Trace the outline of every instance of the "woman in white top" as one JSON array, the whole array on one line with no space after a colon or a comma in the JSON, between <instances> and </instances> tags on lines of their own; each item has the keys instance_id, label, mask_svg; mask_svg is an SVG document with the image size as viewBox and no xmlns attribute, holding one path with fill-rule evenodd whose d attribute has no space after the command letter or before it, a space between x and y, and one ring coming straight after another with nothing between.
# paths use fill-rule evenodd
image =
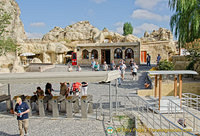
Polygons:
<instances>
[{"instance_id":1,"label":"woman in white top","mask_svg":"<svg viewBox=\"0 0 200 136\"><path fill-rule=\"evenodd\" d=\"M137 71L138 67L134 61L132 68L133 81L134 80L136 80L137 76Z\"/></svg>"}]
</instances>

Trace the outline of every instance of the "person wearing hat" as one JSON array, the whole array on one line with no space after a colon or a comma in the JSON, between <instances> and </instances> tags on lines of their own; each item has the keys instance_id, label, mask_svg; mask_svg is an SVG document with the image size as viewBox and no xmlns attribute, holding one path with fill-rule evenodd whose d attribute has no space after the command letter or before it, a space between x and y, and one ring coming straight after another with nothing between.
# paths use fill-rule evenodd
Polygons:
<instances>
[{"instance_id":1,"label":"person wearing hat","mask_svg":"<svg viewBox=\"0 0 200 136\"><path fill-rule=\"evenodd\" d=\"M15 105L15 109L14 114L17 115L18 125L20 133L20 136L24 136L23 129L24 127L25 135L28 135L28 128L29 124L28 119L28 112L30 112L28 105L24 102L21 101L23 100L19 97L18 97L16 102L18 103Z\"/></svg>"}]
</instances>

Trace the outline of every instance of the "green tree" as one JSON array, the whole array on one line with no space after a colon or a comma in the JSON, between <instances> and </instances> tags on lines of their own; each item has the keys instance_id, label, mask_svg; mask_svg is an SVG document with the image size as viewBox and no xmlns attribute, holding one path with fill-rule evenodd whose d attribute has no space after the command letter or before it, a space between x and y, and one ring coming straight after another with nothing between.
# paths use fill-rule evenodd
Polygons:
<instances>
[{"instance_id":1,"label":"green tree","mask_svg":"<svg viewBox=\"0 0 200 136\"><path fill-rule=\"evenodd\" d=\"M200 36L200 0L169 0L169 6L172 11L176 11L175 12L171 17L170 22L171 29L174 33L176 37L177 39L178 37L179 46L183 46L188 42L194 41L194 40L199 38Z\"/></svg>"},{"instance_id":2,"label":"green tree","mask_svg":"<svg viewBox=\"0 0 200 136\"><path fill-rule=\"evenodd\" d=\"M132 34L133 32L133 28L131 24L132 23L127 22L125 24L124 22L123 31L123 35L125 36L129 34Z\"/></svg>"},{"instance_id":3,"label":"green tree","mask_svg":"<svg viewBox=\"0 0 200 136\"><path fill-rule=\"evenodd\" d=\"M8 52L15 52L17 48L17 45L15 41L10 38L6 38L2 35L5 34L9 31L6 31L6 27L10 24L11 15L6 12L2 9L0 9L0 56L4 55ZM1 2L0 4L2 4Z\"/></svg>"}]
</instances>

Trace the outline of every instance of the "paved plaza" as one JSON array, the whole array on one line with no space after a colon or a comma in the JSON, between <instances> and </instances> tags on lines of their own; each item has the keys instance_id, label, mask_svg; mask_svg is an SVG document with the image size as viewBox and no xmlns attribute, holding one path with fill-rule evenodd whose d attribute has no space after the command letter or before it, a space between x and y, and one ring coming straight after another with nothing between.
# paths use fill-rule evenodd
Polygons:
<instances>
[{"instance_id":1,"label":"paved plaza","mask_svg":"<svg viewBox=\"0 0 200 136\"><path fill-rule=\"evenodd\" d=\"M79 117L72 119L68 119L64 117L54 118L49 117L41 118L36 116L32 116L30 120L29 134L35 136L47 136L45 135L52 136L56 135L63 136L67 135L74 136L86 135L89 136L102 136L106 135L105 133L104 122L96 120L95 117L89 118L86 120ZM123 95L130 93L136 93L137 89L144 89L145 72L149 69L145 66L140 66L138 73L138 80L133 82L132 78L131 73L129 68L127 68L125 76L125 80L123 81L121 86L119 86L118 93ZM0 135L4 136L15 136L19 133L16 118L11 115L0 114ZM36 91L36 87L39 86L44 90L45 86L45 83L40 83L36 84L11 84L11 95L12 97L16 95L22 94L27 95L33 95L33 92ZM108 95L109 89L109 84L89 83L88 94L93 95L93 103L97 103L101 96L102 95ZM56 65L56 67L52 69L46 70L49 72L67 71L67 67L64 65ZM59 90L60 84L56 84L52 84L54 90L53 95L59 95ZM7 85L0 87L1 92L7 93ZM112 85L112 94L114 94L115 87L115 83L113 80ZM0 107L1 111L4 110L5 103L0 103ZM83 67L82 70L85 71L91 71L90 67Z\"/></svg>"}]
</instances>

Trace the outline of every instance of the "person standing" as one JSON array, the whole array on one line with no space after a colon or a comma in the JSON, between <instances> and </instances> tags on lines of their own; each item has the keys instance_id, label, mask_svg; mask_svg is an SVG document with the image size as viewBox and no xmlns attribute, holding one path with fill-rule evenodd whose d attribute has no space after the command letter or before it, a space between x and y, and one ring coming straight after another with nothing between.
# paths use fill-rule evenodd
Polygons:
<instances>
[{"instance_id":1,"label":"person standing","mask_svg":"<svg viewBox=\"0 0 200 136\"><path fill-rule=\"evenodd\" d=\"M160 53L159 55L158 53L157 60L157 65L158 65L161 59Z\"/></svg>"},{"instance_id":2,"label":"person standing","mask_svg":"<svg viewBox=\"0 0 200 136\"><path fill-rule=\"evenodd\" d=\"M132 71L133 79L134 80L138 79L137 78L137 71L138 67L134 61L133 67L132 65L133 73Z\"/></svg>"},{"instance_id":3,"label":"person standing","mask_svg":"<svg viewBox=\"0 0 200 136\"><path fill-rule=\"evenodd\" d=\"M121 72L122 82L124 79L124 78L126 66L123 62L124 61L122 61L119 68L120 68Z\"/></svg>"},{"instance_id":4,"label":"person standing","mask_svg":"<svg viewBox=\"0 0 200 136\"><path fill-rule=\"evenodd\" d=\"M20 133L20 136L24 136L23 130L24 128L25 134L26 135L28 135L28 129L29 123L28 116L28 112L30 112L30 110L28 106L25 102L22 102L22 99L19 97L18 97L16 102L18 103L15 105L15 109L14 114L17 115L18 125Z\"/></svg>"},{"instance_id":5,"label":"person standing","mask_svg":"<svg viewBox=\"0 0 200 136\"><path fill-rule=\"evenodd\" d=\"M113 59L110 65L110 70L112 71L113 69L114 71L116 66Z\"/></svg>"},{"instance_id":6,"label":"person standing","mask_svg":"<svg viewBox=\"0 0 200 136\"><path fill-rule=\"evenodd\" d=\"M148 53L147 55L147 60L146 58L147 62L147 66L151 66L150 61L151 61L151 57Z\"/></svg>"},{"instance_id":7,"label":"person standing","mask_svg":"<svg viewBox=\"0 0 200 136\"><path fill-rule=\"evenodd\" d=\"M105 60L103 66L103 71L107 71L108 70L108 66Z\"/></svg>"},{"instance_id":8,"label":"person standing","mask_svg":"<svg viewBox=\"0 0 200 136\"><path fill-rule=\"evenodd\" d=\"M94 59L92 59L91 66L93 72L94 70L94 66L95 68L96 63Z\"/></svg>"}]
</instances>

